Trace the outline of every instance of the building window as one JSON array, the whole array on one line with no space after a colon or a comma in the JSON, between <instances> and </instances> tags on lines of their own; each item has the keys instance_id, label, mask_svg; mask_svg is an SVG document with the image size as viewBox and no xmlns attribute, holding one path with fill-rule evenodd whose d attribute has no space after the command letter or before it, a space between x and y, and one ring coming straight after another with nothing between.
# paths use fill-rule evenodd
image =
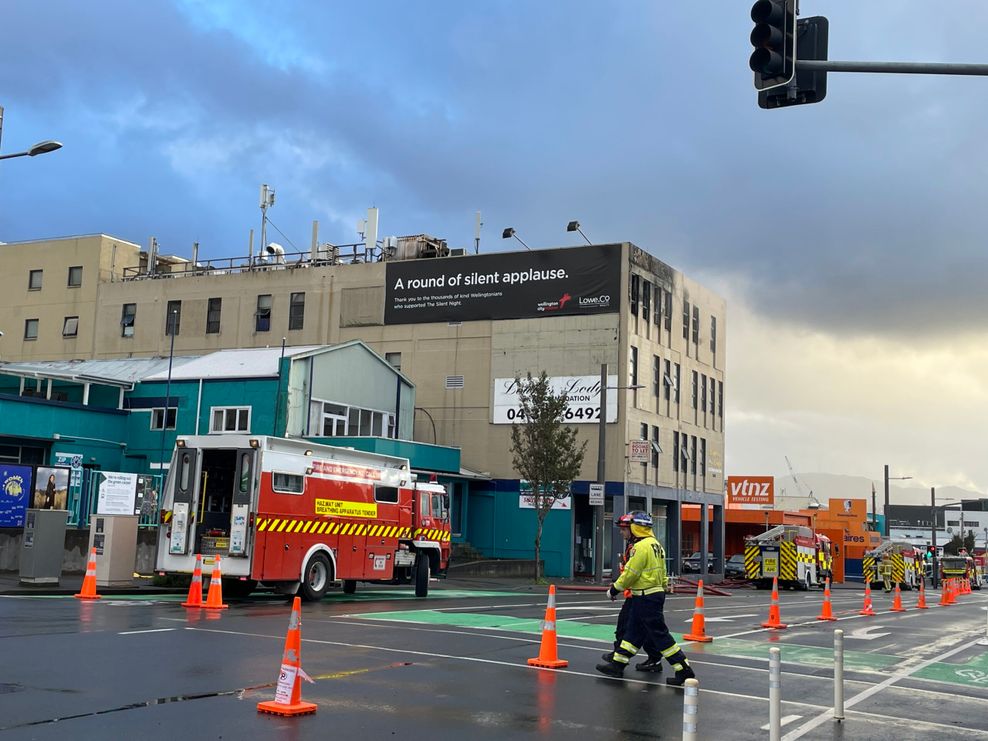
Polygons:
<instances>
[{"instance_id":1,"label":"building window","mask_svg":"<svg viewBox=\"0 0 988 741\"><path fill-rule=\"evenodd\" d=\"M660 376L661 378L661 359L657 356L653 356L652 385L653 394L657 397L660 395L661 391Z\"/></svg>"},{"instance_id":2,"label":"building window","mask_svg":"<svg viewBox=\"0 0 988 741\"><path fill-rule=\"evenodd\" d=\"M651 461L654 468L658 469L659 465L659 454L661 450L660 443L660 430L658 426L653 426L652 428Z\"/></svg>"},{"instance_id":3,"label":"building window","mask_svg":"<svg viewBox=\"0 0 988 741\"><path fill-rule=\"evenodd\" d=\"M640 276L636 274L632 274L630 277L630 311L633 315L637 315L638 308Z\"/></svg>"},{"instance_id":4,"label":"building window","mask_svg":"<svg viewBox=\"0 0 988 741\"><path fill-rule=\"evenodd\" d=\"M385 437L393 439L396 437L395 418L393 414L384 411L364 409L331 402L313 400L310 410L310 428L309 435L326 437L365 436Z\"/></svg>"},{"instance_id":5,"label":"building window","mask_svg":"<svg viewBox=\"0 0 988 741\"><path fill-rule=\"evenodd\" d=\"M207 306L206 333L211 334L219 333L221 324L222 298L209 298Z\"/></svg>"},{"instance_id":6,"label":"building window","mask_svg":"<svg viewBox=\"0 0 988 741\"><path fill-rule=\"evenodd\" d=\"M700 377L700 390L701 388L700 410L706 412L707 408L707 379L705 375L701 374Z\"/></svg>"},{"instance_id":7,"label":"building window","mask_svg":"<svg viewBox=\"0 0 988 741\"><path fill-rule=\"evenodd\" d=\"M665 291L665 296L664 321L664 326L666 330L671 332L672 299L672 291Z\"/></svg>"},{"instance_id":8,"label":"building window","mask_svg":"<svg viewBox=\"0 0 988 741\"><path fill-rule=\"evenodd\" d=\"M211 414L210 433L250 433L250 427L251 407L211 407Z\"/></svg>"},{"instance_id":9,"label":"building window","mask_svg":"<svg viewBox=\"0 0 988 741\"><path fill-rule=\"evenodd\" d=\"M705 438L700 438L699 463L700 475L705 478L706 474L706 454L707 442Z\"/></svg>"},{"instance_id":10,"label":"building window","mask_svg":"<svg viewBox=\"0 0 988 741\"><path fill-rule=\"evenodd\" d=\"M168 301L166 309L166 336L175 335L180 334L180 329L182 302L179 300Z\"/></svg>"},{"instance_id":11,"label":"building window","mask_svg":"<svg viewBox=\"0 0 988 741\"><path fill-rule=\"evenodd\" d=\"M39 324L39 319L37 318L25 319L24 340L35 340L38 338Z\"/></svg>"},{"instance_id":12,"label":"building window","mask_svg":"<svg viewBox=\"0 0 988 741\"><path fill-rule=\"evenodd\" d=\"M684 298L683 302L682 331L682 335L683 339L688 340L689 338L690 312L690 305L687 299Z\"/></svg>"},{"instance_id":13,"label":"building window","mask_svg":"<svg viewBox=\"0 0 988 741\"><path fill-rule=\"evenodd\" d=\"M698 375L697 371L692 371L691 376L691 405L694 410L696 410L698 406Z\"/></svg>"},{"instance_id":14,"label":"building window","mask_svg":"<svg viewBox=\"0 0 988 741\"><path fill-rule=\"evenodd\" d=\"M176 429L177 407L169 407L167 410L167 425L165 419L165 408L153 408L151 411L151 430Z\"/></svg>"},{"instance_id":15,"label":"building window","mask_svg":"<svg viewBox=\"0 0 988 741\"><path fill-rule=\"evenodd\" d=\"M654 289L654 310L653 321L656 326L660 326L662 318L662 311L664 291L660 286L656 285Z\"/></svg>"},{"instance_id":16,"label":"building window","mask_svg":"<svg viewBox=\"0 0 988 741\"><path fill-rule=\"evenodd\" d=\"M717 320L715 316L711 316L710 339L710 350L712 354L716 355L717 345Z\"/></svg>"},{"instance_id":17,"label":"building window","mask_svg":"<svg viewBox=\"0 0 988 741\"><path fill-rule=\"evenodd\" d=\"M29 285L28 290L41 290L43 277L43 269L29 270Z\"/></svg>"},{"instance_id":18,"label":"building window","mask_svg":"<svg viewBox=\"0 0 988 741\"><path fill-rule=\"evenodd\" d=\"M304 325L305 299L305 292L296 292L290 294L289 330L302 330Z\"/></svg>"},{"instance_id":19,"label":"building window","mask_svg":"<svg viewBox=\"0 0 988 741\"><path fill-rule=\"evenodd\" d=\"M649 434L649 425L645 423L640 423L640 439L647 441ZM647 461L641 464L644 470L646 469L648 464Z\"/></svg>"},{"instance_id":20,"label":"building window","mask_svg":"<svg viewBox=\"0 0 988 741\"><path fill-rule=\"evenodd\" d=\"M255 316L255 332L265 332L270 331L272 296L269 294L263 294L257 296L257 304Z\"/></svg>"},{"instance_id":21,"label":"building window","mask_svg":"<svg viewBox=\"0 0 988 741\"><path fill-rule=\"evenodd\" d=\"M718 416L723 420L724 406L724 395L723 382L718 380Z\"/></svg>"},{"instance_id":22,"label":"building window","mask_svg":"<svg viewBox=\"0 0 988 741\"><path fill-rule=\"evenodd\" d=\"M673 431L673 470L678 473L680 469L680 433L677 431Z\"/></svg>"},{"instance_id":23,"label":"building window","mask_svg":"<svg viewBox=\"0 0 988 741\"><path fill-rule=\"evenodd\" d=\"M68 268L68 281L67 283L68 287L80 287L82 283L82 278L83 266L73 266Z\"/></svg>"},{"instance_id":24,"label":"building window","mask_svg":"<svg viewBox=\"0 0 988 741\"><path fill-rule=\"evenodd\" d=\"M700 315L698 306L693 306L692 311L692 340L695 345L699 345L699 327Z\"/></svg>"},{"instance_id":25,"label":"building window","mask_svg":"<svg viewBox=\"0 0 988 741\"><path fill-rule=\"evenodd\" d=\"M677 405L680 403L681 373L681 367L679 363L675 363L675 398L674 400Z\"/></svg>"},{"instance_id":26,"label":"building window","mask_svg":"<svg viewBox=\"0 0 988 741\"><path fill-rule=\"evenodd\" d=\"M670 400L671 387L673 386L673 382L671 374L671 361L667 359L664 362L664 382L665 384L664 397L667 402Z\"/></svg>"},{"instance_id":27,"label":"building window","mask_svg":"<svg viewBox=\"0 0 988 741\"><path fill-rule=\"evenodd\" d=\"M400 371L401 367L401 352L390 352L385 354L385 360L396 370Z\"/></svg>"},{"instance_id":28,"label":"building window","mask_svg":"<svg viewBox=\"0 0 988 741\"><path fill-rule=\"evenodd\" d=\"M121 337L133 337L136 318L136 303L126 303L122 305L121 322Z\"/></svg>"},{"instance_id":29,"label":"building window","mask_svg":"<svg viewBox=\"0 0 988 741\"><path fill-rule=\"evenodd\" d=\"M708 410L712 417L715 413L716 380L712 377L710 377L709 382L710 389L709 390L709 405Z\"/></svg>"},{"instance_id":30,"label":"building window","mask_svg":"<svg viewBox=\"0 0 988 741\"><path fill-rule=\"evenodd\" d=\"M649 281L644 280L642 290L642 317L647 323L651 312L651 285Z\"/></svg>"},{"instance_id":31,"label":"building window","mask_svg":"<svg viewBox=\"0 0 988 741\"><path fill-rule=\"evenodd\" d=\"M690 464L690 471L694 476L697 472L697 436L690 436L690 450L689 454Z\"/></svg>"},{"instance_id":32,"label":"building window","mask_svg":"<svg viewBox=\"0 0 988 741\"><path fill-rule=\"evenodd\" d=\"M76 337L78 333L79 316L64 317L62 336L65 337Z\"/></svg>"},{"instance_id":33,"label":"building window","mask_svg":"<svg viewBox=\"0 0 988 741\"><path fill-rule=\"evenodd\" d=\"M638 381L638 348L634 346L630 346L630 385L637 385Z\"/></svg>"}]
</instances>

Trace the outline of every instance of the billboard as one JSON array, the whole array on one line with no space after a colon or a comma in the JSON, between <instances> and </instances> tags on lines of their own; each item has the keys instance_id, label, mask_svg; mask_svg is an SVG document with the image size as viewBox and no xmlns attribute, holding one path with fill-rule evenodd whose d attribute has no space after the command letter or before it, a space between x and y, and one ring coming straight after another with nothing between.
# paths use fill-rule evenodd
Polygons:
<instances>
[{"instance_id":1,"label":"billboard","mask_svg":"<svg viewBox=\"0 0 988 741\"><path fill-rule=\"evenodd\" d=\"M0 465L0 527L23 527L26 510L30 503L33 471L30 466L12 465Z\"/></svg>"},{"instance_id":2,"label":"billboard","mask_svg":"<svg viewBox=\"0 0 988 741\"><path fill-rule=\"evenodd\" d=\"M727 482L728 503L735 505L752 505L756 508L765 507L770 508L774 506L774 476L728 476Z\"/></svg>"},{"instance_id":3,"label":"billboard","mask_svg":"<svg viewBox=\"0 0 988 741\"><path fill-rule=\"evenodd\" d=\"M32 507L36 509L51 509L62 510L67 509L67 503L71 469L62 467L45 467L39 466L36 470Z\"/></svg>"},{"instance_id":4,"label":"billboard","mask_svg":"<svg viewBox=\"0 0 988 741\"><path fill-rule=\"evenodd\" d=\"M591 376L566 377L549 377L549 386L554 394L567 393L567 406L562 420L566 424L593 423L599 425L600 415L600 374ZM516 378L495 378L493 384L492 424L514 424L524 422L517 390ZM607 422L617 422L618 400L617 393L618 375L609 375L607 379L608 386L616 387L607 389Z\"/></svg>"},{"instance_id":5,"label":"billboard","mask_svg":"<svg viewBox=\"0 0 988 741\"><path fill-rule=\"evenodd\" d=\"M452 321L490 320L615 313L620 308L621 245L596 245L587 247L387 262L386 267L386 285L384 321L387 325Z\"/></svg>"}]
</instances>

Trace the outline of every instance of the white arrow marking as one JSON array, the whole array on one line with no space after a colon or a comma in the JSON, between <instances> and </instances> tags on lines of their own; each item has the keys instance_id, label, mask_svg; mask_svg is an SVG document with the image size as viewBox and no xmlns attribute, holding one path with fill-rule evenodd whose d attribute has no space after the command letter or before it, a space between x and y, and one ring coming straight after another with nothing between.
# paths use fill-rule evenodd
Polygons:
<instances>
[{"instance_id":1,"label":"white arrow marking","mask_svg":"<svg viewBox=\"0 0 988 741\"><path fill-rule=\"evenodd\" d=\"M892 634L890 632L886 632L871 634L871 631L884 627L879 625L875 625L864 628L861 628L850 632L844 637L849 639L872 640Z\"/></svg>"},{"instance_id":2,"label":"white arrow marking","mask_svg":"<svg viewBox=\"0 0 988 741\"><path fill-rule=\"evenodd\" d=\"M783 716L780 721L780 725L784 726L792 722L800 719L802 717L799 715L789 715L787 716ZM764 724L766 725L761 726L761 730L770 730L769 724Z\"/></svg>"},{"instance_id":3,"label":"white arrow marking","mask_svg":"<svg viewBox=\"0 0 988 741\"><path fill-rule=\"evenodd\" d=\"M753 617L757 617L757 614L734 614L736 615L713 617L705 617L705 623L716 622L729 622L735 619ZM691 618L687 618L686 622L690 622Z\"/></svg>"}]
</instances>

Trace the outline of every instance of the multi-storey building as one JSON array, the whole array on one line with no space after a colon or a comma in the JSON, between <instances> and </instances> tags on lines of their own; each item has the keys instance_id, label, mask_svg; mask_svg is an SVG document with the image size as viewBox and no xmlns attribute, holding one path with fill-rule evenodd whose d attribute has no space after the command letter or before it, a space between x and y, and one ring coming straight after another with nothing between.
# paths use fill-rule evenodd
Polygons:
<instances>
[{"instance_id":1,"label":"multi-storey building","mask_svg":"<svg viewBox=\"0 0 988 741\"><path fill-rule=\"evenodd\" d=\"M606 481L605 514L635 507L652 511L675 566L681 553L681 505L712 504L713 528L702 528L698 547L722 556L726 305L716 294L630 243L477 255L448 250L444 242L422 236L389 241L384 248L319 246L310 253L284 255L278 248L263 256L201 261L144 253L138 245L103 235L0 245L0 360L142 357L199 354L226 348L336 344L361 339L415 383L414 438L419 441L461 447L463 464L492 478L461 494L460 513L474 546L494 556L529 554L535 519L526 510L510 451L513 379L545 371L557 385L571 389L571 421L588 444L580 480L574 483L570 517L550 516L551 527L543 546L549 574L592 571L593 512L587 495L602 456ZM361 435L342 414L337 424L298 431L305 435ZM605 568L618 544L605 527ZM609 406L601 437L601 393ZM600 388L602 366L607 389Z\"/></svg>"}]
</instances>

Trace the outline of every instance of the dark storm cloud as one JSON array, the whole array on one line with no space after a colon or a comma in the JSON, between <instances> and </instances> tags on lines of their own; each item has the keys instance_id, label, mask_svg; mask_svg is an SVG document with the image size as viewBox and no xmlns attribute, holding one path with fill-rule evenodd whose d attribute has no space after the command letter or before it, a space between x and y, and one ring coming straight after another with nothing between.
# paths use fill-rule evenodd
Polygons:
<instances>
[{"instance_id":1,"label":"dark storm cloud","mask_svg":"<svg viewBox=\"0 0 988 741\"><path fill-rule=\"evenodd\" d=\"M426 231L469 245L474 209L485 212L484 250L503 249L499 231L510 224L533 246L572 243L563 226L576 217L595 241L632 240L683 270L744 275L758 311L816 328L855 334L950 333L977 326L986 310L983 177L988 161L981 141L984 79L831 75L825 103L782 111L759 111L746 67L749 3L375 3L350 12L326 4L44 3L47 24L37 24L38 4L24 1L5 5L0 80L8 115L4 143L57 135L68 145L62 152L0 170L0 238L11 240L100 230L143 242L150 233L175 246L202 239L206 255L229 254L257 221L256 190L261 181L275 185L281 198L270 216L301 248L308 245L309 220L319 218L332 241L355 239L349 219L329 217L318 208L358 216L368 205L380 205L385 233ZM802 2L804 16L824 12L831 20L831 58L979 62L987 17L980 3L964 2L935 10L921 2ZM174 165L169 150L197 152L192 143L232 153Z\"/></svg>"}]
</instances>

